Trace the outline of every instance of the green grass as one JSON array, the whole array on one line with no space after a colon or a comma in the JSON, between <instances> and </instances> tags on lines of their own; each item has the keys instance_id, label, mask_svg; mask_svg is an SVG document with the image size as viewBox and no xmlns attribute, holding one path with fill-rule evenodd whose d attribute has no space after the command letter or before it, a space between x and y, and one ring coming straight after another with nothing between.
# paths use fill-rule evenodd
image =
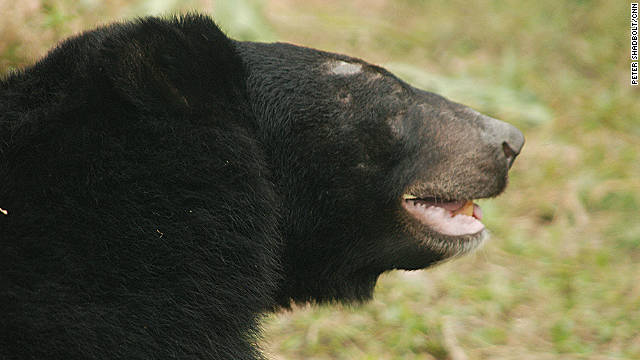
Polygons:
<instances>
[{"instance_id":1,"label":"green grass","mask_svg":"<svg viewBox=\"0 0 640 360\"><path fill-rule=\"evenodd\" d=\"M274 359L622 359L640 359L640 89L628 86L628 3L623 1L536 1L486 0L474 1L362 0L337 2L328 0L218 1L195 1L181 2L179 8L212 11L231 36L243 39L292 42L357 56L388 67L409 82L444 95L521 127L528 141L513 169L509 190L498 199L482 201L487 225L492 231L492 239L477 253L426 271L386 273L379 281L373 302L360 306L307 307L267 317L262 347ZM7 20L0 24L0 71L32 62L58 39L101 22L151 12L167 12L179 2L146 1L112 2L57 0L28 2L0 2L0 11ZM40 4L31 9L25 3Z\"/></svg>"}]
</instances>

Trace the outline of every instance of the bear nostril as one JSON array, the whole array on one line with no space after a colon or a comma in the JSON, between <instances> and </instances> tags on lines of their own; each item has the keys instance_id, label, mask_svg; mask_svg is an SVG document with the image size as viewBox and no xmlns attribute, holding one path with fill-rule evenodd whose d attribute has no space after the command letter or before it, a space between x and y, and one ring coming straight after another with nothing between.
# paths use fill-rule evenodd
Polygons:
<instances>
[{"instance_id":1,"label":"bear nostril","mask_svg":"<svg viewBox=\"0 0 640 360\"><path fill-rule=\"evenodd\" d=\"M517 153L516 153L506 141L502 143L502 147L505 155L507 159L508 167L509 168L511 168L516 156L519 154Z\"/></svg>"},{"instance_id":2,"label":"bear nostril","mask_svg":"<svg viewBox=\"0 0 640 360\"><path fill-rule=\"evenodd\" d=\"M520 153L524 145L525 140L523 135L518 129L511 125L505 123L506 127L504 129L502 147L507 160L508 168L511 168L515 159Z\"/></svg>"},{"instance_id":3,"label":"bear nostril","mask_svg":"<svg viewBox=\"0 0 640 360\"><path fill-rule=\"evenodd\" d=\"M499 152L500 145L507 161L508 168L511 168L512 164L523 148L525 142L525 138L521 131L514 126L508 123L480 114L479 115L480 122L484 129L483 134L484 140L497 152Z\"/></svg>"},{"instance_id":4,"label":"bear nostril","mask_svg":"<svg viewBox=\"0 0 640 360\"><path fill-rule=\"evenodd\" d=\"M509 157L515 157L517 154L506 141L502 143L503 150L506 156Z\"/></svg>"}]
</instances>

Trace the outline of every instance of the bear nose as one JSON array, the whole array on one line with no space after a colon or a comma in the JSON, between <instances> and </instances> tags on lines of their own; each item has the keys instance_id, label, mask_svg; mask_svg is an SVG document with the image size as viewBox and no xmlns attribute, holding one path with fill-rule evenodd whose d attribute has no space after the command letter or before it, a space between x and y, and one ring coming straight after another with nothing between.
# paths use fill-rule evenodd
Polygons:
<instances>
[{"instance_id":1,"label":"bear nose","mask_svg":"<svg viewBox=\"0 0 640 360\"><path fill-rule=\"evenodd\" d=\"M522 132L515 127L507 123L503 123L504 125L502 131L504 132L503 137L502 148L504 152L507 162L510 169L517 155L519 155L524 145L525 140Z\"/></svg>"},{"instance_id":2,"label":"bear nose","mask_svg":"<svg viewBox=\"0 0 640 360\"><path fill-rule=\"evenodd\" d=\"M480 122L482 123L482 136L485 142L492 147L501 147L506 159L508 168L510 169L515 159L520 153L524 145L525 139L521 131L514 126L505 122L478 113Z\"/></svg>"}]
</instances>

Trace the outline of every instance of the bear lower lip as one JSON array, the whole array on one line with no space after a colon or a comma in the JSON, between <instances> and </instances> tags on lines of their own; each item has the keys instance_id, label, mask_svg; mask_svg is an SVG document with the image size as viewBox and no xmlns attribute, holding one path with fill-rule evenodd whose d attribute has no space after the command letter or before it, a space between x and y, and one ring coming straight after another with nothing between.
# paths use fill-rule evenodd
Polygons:
<instances>
[{"instance_id":1,"label":"bear lower lip","mask_svg":"<svg viewBox=\"0 0 640 360\"><path fill-rule=\"evenodd\" d=\"M479 206L470 201L452 201L440 202L430 199L406 198L403 202L403 207L415 218L425 225L442 234L453 236L457 236L475 234L480 232L484 229L484 225L480 221L482 217L482 212Z\"/></svg>"}]
</instances>

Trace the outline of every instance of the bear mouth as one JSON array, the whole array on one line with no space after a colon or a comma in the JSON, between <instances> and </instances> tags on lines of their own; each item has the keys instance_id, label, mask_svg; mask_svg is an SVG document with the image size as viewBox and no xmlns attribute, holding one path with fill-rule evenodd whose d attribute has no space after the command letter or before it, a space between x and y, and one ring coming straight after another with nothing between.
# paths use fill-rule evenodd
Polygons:
<instances>
[{"instance_id":1,"label":"bear mouth","mask_svg":"<svg viewBox=\"0 0 640 360\"><path fill-rule=\"evenodd\" d=\"M454 236L479 235L485 228L484 224L480 221L482 218L482 211L480 207L471 200L445 200L432 197L420 197L410 194L404 194L402 204L406 211L419 222L433 230L443 235Z\"/></svg>"}]
</instances>

